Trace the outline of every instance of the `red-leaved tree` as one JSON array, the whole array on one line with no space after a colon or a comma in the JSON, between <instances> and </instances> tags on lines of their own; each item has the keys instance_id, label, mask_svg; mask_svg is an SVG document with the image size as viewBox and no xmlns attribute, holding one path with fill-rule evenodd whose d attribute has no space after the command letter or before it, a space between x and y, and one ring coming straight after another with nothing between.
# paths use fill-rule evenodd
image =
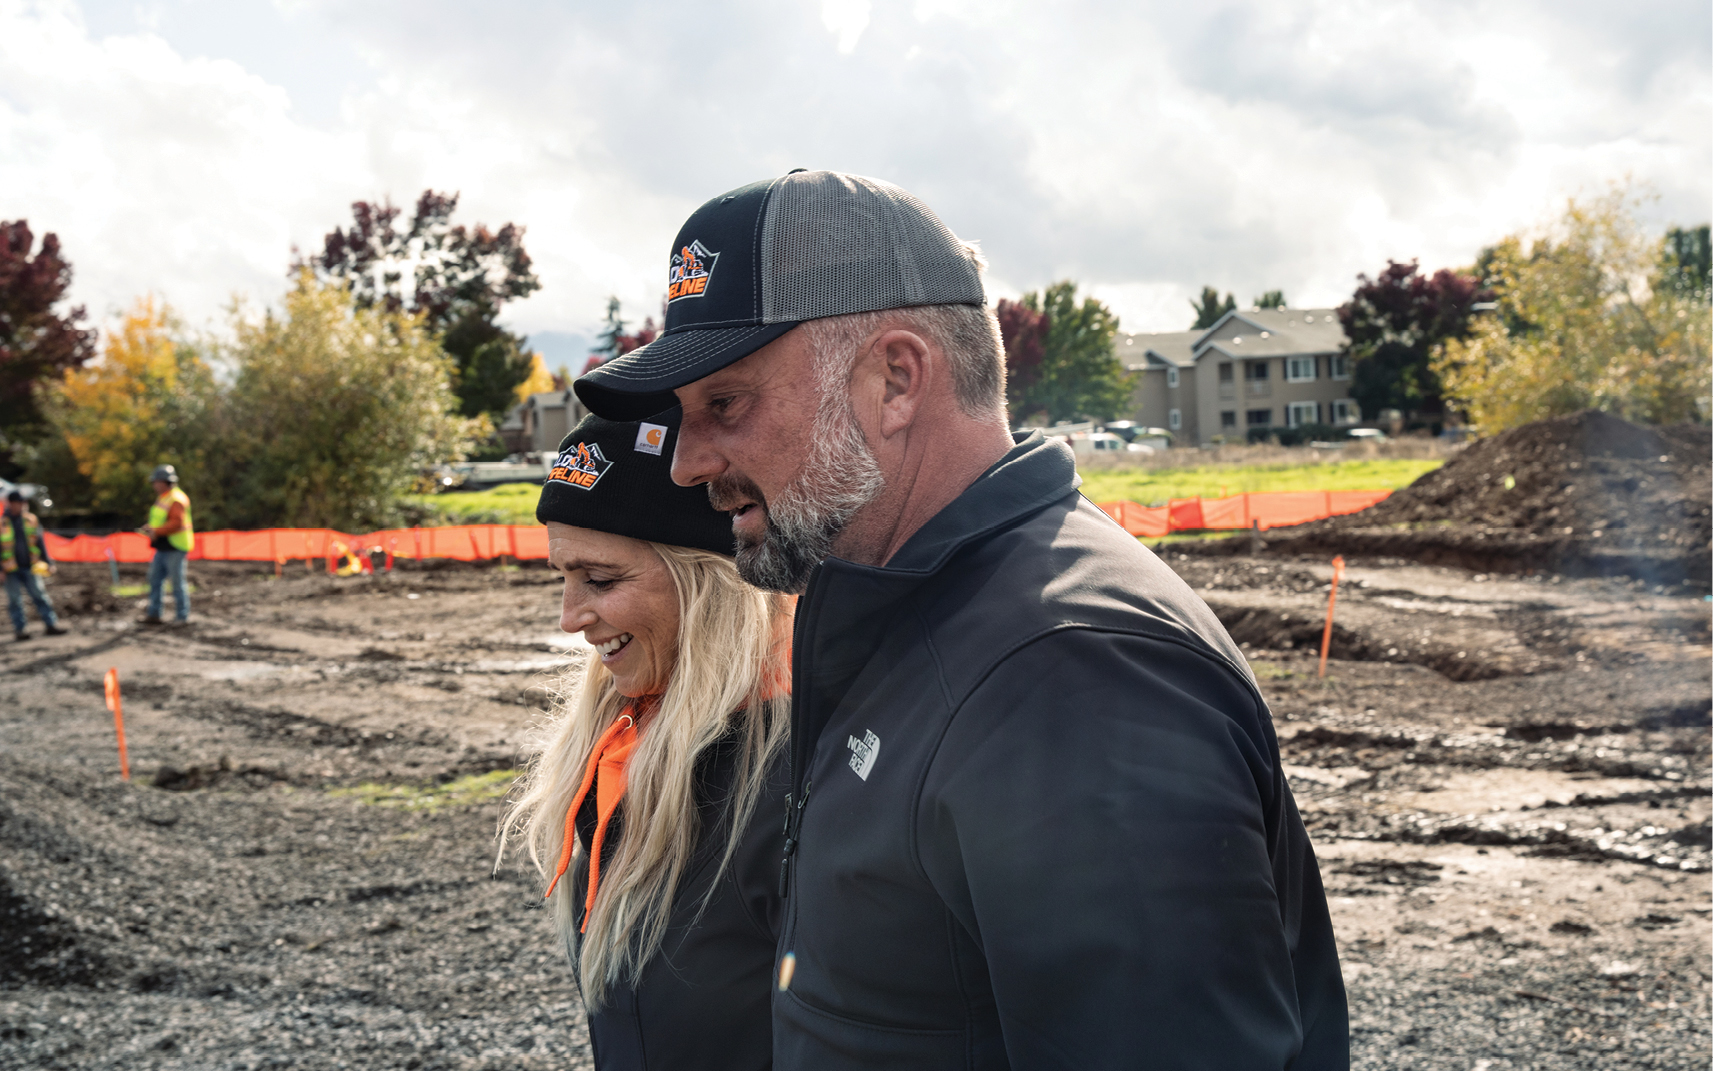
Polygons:
<instances>
[{"instance_id":1,"label":"red-leaved tree","mask_svg":"<svg viewBox=\"0 0 1713 1071\"><path fill-rule=\"evenodd\" d=\"M326 233L321 254L306 259L294 258L293 271L308 267L325 280L348 283L358 304L423 314L428 327L441 335L442 346L457 364L456 390L465 416L487 411L499 419L512 403L515 387L527 379L534 366L523 339L501 328L495 320L504 303L525 297L541 287L523 245L524 229L510 222L494 231L480 224L469 227L451 222L459 196L425 189L406 224L399 208L389 203L353 202L353 225Z\"/></svg>"},{"instance_id":2,"label":"red-leaved tree","mask_svg":"<svg viewBox=\"0 0 1713 1071\"><path fill-rule=\"evenodd\" d=\"M60 313L54 308L63 300L72 278L72 267L62 254L57 234L44 234L39 249L32 256L33 236L26 220L12 222L0 221L0 431L12 438L18 431L42 423L34 390L39 384L60 379L69 371L85 365L95 354L96 331L83 325L86 314L81 306Z\"/></svg>"},{"instance_id":3,"label":"red-leaved tree","mask_svg":"<svg viewBox=\"0 0 1713 1071\"><path fill-rule=\"evenodd\" d=\"M1033 310L1022 303L1002 298L997 302L996 315L1000 326L1005 352L1007 376L1007 401L1014 421L1029 415L1022 409L1033 401L1033 389L1040 383L1045 342L1051 323L1046 313Z\"/></svg>"},{"instance_id":4,"label":"red-leaved tree","mask_svg":"<svg viewBox=\"0 0 1713 1071\"><path fill-rule=\"evenodd\" d=\"M1473 305L1492 296L1473 275L1442 269L1429 276L1420 272L1417 261L1406 263L1391 261L1376 279L1360 274L1352 300L1337 310L1347 338L1346 351L1354 363L1351 396L1370 417L1387 407L1433 419L1443 412L1442 386L1428 363L1433 347L1448 338L1461 338L1466 334Z\"/></svg>"}]
</instances>

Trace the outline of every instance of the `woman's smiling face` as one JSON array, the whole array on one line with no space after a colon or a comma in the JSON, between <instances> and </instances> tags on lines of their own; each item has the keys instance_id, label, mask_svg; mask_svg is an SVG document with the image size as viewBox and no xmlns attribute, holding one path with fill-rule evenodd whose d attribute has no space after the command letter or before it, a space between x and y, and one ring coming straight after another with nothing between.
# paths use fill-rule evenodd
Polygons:
<instances>
[{"instance_id":1,"label":"woman's smiling face","mask_svg":"<svg viewBox=\"0 0 1713 1071\"><path fill-rule=\"evenodd\" d=\"M618 692L630 698L662 694L676 664L680 614L676 590L665 564L648 543L641 540L558 523L548 522L550 564L565 577L561 627L567 633L579 633L600 652L602 664L612 673Z\"/></svg>"}]
</instances>

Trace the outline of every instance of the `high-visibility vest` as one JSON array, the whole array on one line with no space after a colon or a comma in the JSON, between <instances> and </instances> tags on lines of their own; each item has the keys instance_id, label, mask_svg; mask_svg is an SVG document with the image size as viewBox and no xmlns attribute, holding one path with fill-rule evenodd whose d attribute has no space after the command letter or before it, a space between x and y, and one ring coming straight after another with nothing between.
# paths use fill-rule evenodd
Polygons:
<instances>
[{"instance_id":1,"label":"high-visibility vest","mask_svg":"<svg viewBox=\"0 0 1713 1071\"><path fill-rule=\"evenodd\" d=\"M150 511L148 524L151 529L158 529L167 523L169 509L172 503L177 502L183 506L182 520L183 528L167 537L169 543L174 549L187 552L193 549L194 543L190 501L187 495L179 488L175 486L156 500Z\"/></svg>"},{"instance_id":2,"label":"high-visibility vest","mask_svg":"<svg viewBox=\"0 0 1713 1071\"><path fill-rule=\"evenodd\" d=\"M17 570L14 545L14 531L13 518L9 515L0 516L0 571L10 573ZM22 515L24 522L25 537L27 544L33 547L41 545L41 530L39 522L35 515L26 510Z\"/></svg>"}]
</instances>

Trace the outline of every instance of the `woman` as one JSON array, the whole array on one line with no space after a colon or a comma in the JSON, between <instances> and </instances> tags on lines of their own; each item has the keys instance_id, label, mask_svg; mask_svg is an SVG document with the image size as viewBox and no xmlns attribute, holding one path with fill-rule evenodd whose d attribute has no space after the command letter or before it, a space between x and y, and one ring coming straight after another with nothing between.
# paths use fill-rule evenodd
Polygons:
<instances>
[{"instance_id":1,"label":"woman","mask_svg":"<svg viewBox=\"0 0 1713 1071\"><path fill-rule=\"evenodd\" d=\"M582 633L593 649L580 673L570 676L504 831L520 831L545 878L552 917L578 968L598 1071L768 1068L771 1063L770 995L779 910L777 885L785 779L782 767L789 714L790 602L745 585L736 574L730 519L710 507L705 489L677 487L668 475L679 416L676 411L642 424L586 419L566 438L541 496L536 516L547 524L551 564L566 577L561 628Z\"/></svg>"}]
</instances>

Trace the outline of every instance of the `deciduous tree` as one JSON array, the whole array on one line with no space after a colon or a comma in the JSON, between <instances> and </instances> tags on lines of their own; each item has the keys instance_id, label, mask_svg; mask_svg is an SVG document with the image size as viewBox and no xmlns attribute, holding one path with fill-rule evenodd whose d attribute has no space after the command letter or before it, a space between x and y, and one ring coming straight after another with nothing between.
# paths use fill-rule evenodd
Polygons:
<instances>
[{"instance_id":1,"label":"deciduous tree","mask_svg":"<svg viewBox=\"0 0 1713 1071\"><path fill-rule=\"evenodd\" d=\"M1468 329L1473 305L1490 298L1475 274L1441 269L1430 276L1421 273L1418 262L1392 262L1374 279L1362 274L1352 299L1337 311L1347 339L1344 352L1353 361L1351 396L1371 419L1383 409L1396 409L1405 414L1432 419L1443 415L1442 386L1429 361L1435 346L1448 339L1462 337Z\"/></svg>"},{"instance_id":2,"label":"deciduous tree","mask_svg":"<svg viewBox=\"0 0 1713 1071\"><path fill-rule=\"evenodd\" d=\"M549 392L564 388L557 385L557 378L549 370L542 355L535 352L532 356L532 368L530 376L515 389L514 397L517 402L525 402L532 394Z\"/></svg>"},{"instance_id":3,"label":"deciduous tree","mask_svg":"<svg viewBox=\"0 0 1713 1071\"><path fill-rule=\"evenodd\" d=\"M1118 329L1118 318L1102 303L1090 296L1078 303L1075 283L1066 280L1024 295L1020 303L1027 311L1044 317L1044 330L1038 378L1015 405L1020 417L1044 411L1049 422L1074 419L1110 420L1128 405L1132 386L1130 377L1114 351L1113 341Z\"/></svg>"},{"instance_id":4,"label":"deciduous tree","mask_svg":"<svg viewBox=\"0 0 1713 1071\"><path fill-rule=\"evenodd\" d=\"M1032 414L1023 411L1023 406L1034 397L1040 382L1044 348L1049 322L1047 315L1020 302L1002 298L997 302L996 313L1004 345L1007 375L1006 385L1007 401L1013 423L1018 424Z\"/></svg>"},{"instance_id":5,"label":"deciduous tree","mask_svg":"<svg viewBox=\"0 0 1713 1071\"><path fill-rule=\"evenodd\" d=\"M396 502L409 490L419 467L459 456L471 438L474 421L459 419L457 400L448 386L451 361L435 340L424 315L386 309L384 303L355 301L344 286L320 282L304 271L278 313L270 311L258 321L238 319L234 326L230 456L243 475L234 493L233 513L241 525L327 526L358 531L394 522Z\"/></svg>"},{"instance_id":6,"label":"deciduous tree","mask_svg":"<svg viewBox=\"0 0 1713 1071\"><path fill-rule=\"evenodd\" d=\"M138 519L154 497L148 478L156 464L171 463L177 467L204 523L217 522L222 512L224 474L208 466L208 447L217 430L220 390L210 369L195 346L181 338L169 308L152 297L141 298L106 337L101 359L67 375L62 385L48 390L44 408L75 460L78 472L87 483L84 505ZM76 500L66 493L61 502Z\"/></svg>"},{"instance_id":7,"label":"deciduous tree","mask_svg":"<svg viewBox=\"0 0 1713 1071\"><path fill-rule=\"evenodd\" d=\"M33 254L34 237L26 221L0 221L0 467L10 468L13 444L34 438L43 421L36 392L40 386L59 381L68 371L84 366L95 354L95 331L84 324L84 307L61 308L72 278L72 266L63 254L57 234L47 233Z\"/></svg>"},{"instance_id":8,"label":"deciduous tree","mask_svg":"<svg viewBox=\"0 0 1713 1071\"><path fill-rule=\"evenodd\" d=\"M1255 307L1259 309L1280 309L1286 307L1286 301L1282 290L1271 290L1264 293L1255 299Z\"/></svg>"},{"instance_id":9,"label":"deciduous tree","mask_svg":"<svg viewBox=\"0 0 1713 1071\"><path fill-rule=\"evenodd\" d=\"M1709 335L1713 328L1707 293L1706 227L1649 238L1636 217L1636 202L1624 190L1617 189L1589 203L1570 202L1563 216L1543 234L1509 236L1483 255L1482 263L1498 302L1494 315L1478 317L1468 338L1449 338L1434 355L1433 368L1442 377L1447 392L1483 429L1494 430L1586 408L1602 408L1632 420L1659 423L1708 418L1710 401Z\"/></svg>"},{"instance_id":10,"label":"deciduous tree","mask_svg":"<svg viewBox=\"0 0 1713 1071\"><path fill-rule=\"evenodd\" d=\"M408 225L400 226L401 210L389 203L354 202L351 229L336 228L325 236L322 252L306 261L294 260L293 271L308 265L322 281L346 283L358 307L419 313L427 329L440 335L441 343L455 361L455 387L464 416L486 413L499 418L509 406L516 386L529 376L532 364L524 339L501 328L495 320L504 303L525 297L541 287L523 245L524 229L509 222L494 232L479 223L472 228L451 223L459 196L426 189L419 197Z\"/></svg>"}]
</instances>

